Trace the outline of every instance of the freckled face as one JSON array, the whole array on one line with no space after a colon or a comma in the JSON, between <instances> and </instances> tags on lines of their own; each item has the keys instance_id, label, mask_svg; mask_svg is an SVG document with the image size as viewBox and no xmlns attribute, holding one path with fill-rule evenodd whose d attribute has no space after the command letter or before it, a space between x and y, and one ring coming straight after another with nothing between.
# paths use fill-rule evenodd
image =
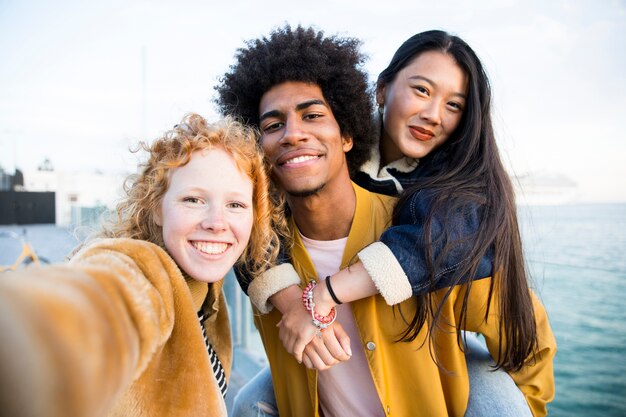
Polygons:
<instances>
[{"instance_id":1,"label":"freckled face","mask_svg":"<svg viewBox=\"0 0 626 417\"><path fill-rule=\"evenodd\" d=\"M380 88L377 93L377 102L384 105L383 118L383 138L381 147L385 164L406 156L413 158L423 158L446 141L458 126L462 117L466 101L468 85L467 75L451 56L438 51L428 51L420 54L399 72L391 83Z\"/></svg>"},{"instance_id":2,"label":"freckled face","mask_svg":"<svg viewBox=\"0 0 626 417\"><path fill-rule=\"evenodd\" d=\"M217 148L195 152L188 163L170 172L170 185L162 200L160 214L156 221L162 228L163 238L167 250L179 267L196 280L206 282L215 282L221 279L239 258L247 245L250 237L253 220L253 186L249 177L239 169L231 156L222 149Z\"/></svg>"}]
</instances>

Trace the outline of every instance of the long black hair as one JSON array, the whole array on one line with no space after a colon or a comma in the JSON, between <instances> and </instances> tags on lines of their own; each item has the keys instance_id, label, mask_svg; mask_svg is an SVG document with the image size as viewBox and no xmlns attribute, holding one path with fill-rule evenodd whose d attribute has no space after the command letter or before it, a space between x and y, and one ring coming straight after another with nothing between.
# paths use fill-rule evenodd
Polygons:
<instances>
[{"instance_id":1,"label":"long black hair","mask_svg":"<svg viewBox=\"0 0 626 417\"><path fill-rule=\"evenodd\" d=\"M394 211L394 225L398 222L401 213L417 194L426 191L433 201L427 211L422 242L429 273L429 291L418 296L417 311L400 340L413 341L430 316L434 319L429 325L430 338L440 326L442 307L456 284L465 283L464 277L474 276L483 257L489 252L493 253L493 270L488 302L489 306L495 293L498 301L500 350L496 359L497 367L510 371L520 370L536 353L537 333L533 306L522 249L513 186L500 158L491 118L491 88L485 71L475 52L460 38L438 30L416 34L403 43L394 55L388 67L380 73L377 82L377 91L392 83L397 73L425 51L439 51L452 57L468 76L468 92L463 115L458 127L442 146L420 161L419 169L426 173L402 194ZM455 231L444 227L443 236L432 236L433 224L444 219L445 225L459 223L445 220L466 212L467 207L478 207L480 227L471 238L470 252L456 273L450 287L442 299L435 295L436 285L435 272L445 259L459 244ZM461 344L460 331L467 319L467 306L470 291L466 291L462 300L460 319L457 325L458 343ZM435 257L433 247L436 243L440 249ZM466 283L471 288L471 280Z\"/></svg>"}]
</instances>

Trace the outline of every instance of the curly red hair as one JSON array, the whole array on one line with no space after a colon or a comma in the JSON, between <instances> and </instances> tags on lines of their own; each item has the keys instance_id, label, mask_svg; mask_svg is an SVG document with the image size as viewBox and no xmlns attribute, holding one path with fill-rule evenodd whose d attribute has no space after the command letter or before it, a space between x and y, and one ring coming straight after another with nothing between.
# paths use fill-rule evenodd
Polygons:
<instances>
[{"instance_id":1,"label":"curly red hair","mask_svg":"<svg viewBox=\"0 0 626 417\"><path fill-rule=\"evenodd\" d=\"M286 223L282 214L282 207L277 207L268 191L269 181L262 152L258 144L257 131L230 118L226 118L211 124L198 114L189 114L184 117L180 123L150 144L143 143L139 146L149 154L147 162L141 165L139 173L129 176L124 183L126 198L117 205L114 218L104 225L100 237L124 237L145 240L165 248L162 236L162 229L156 222L156 216L159 212L162 199L169 186L169 173L174 169L188 163L193 153L205 149L220 148L233 157L238 168L251 179L253 186L253 200L254 220L249 243L238 261L252 276L256 276L274 264L279 248L278 232L286 230Z\"/></svg>"}]
</instances>

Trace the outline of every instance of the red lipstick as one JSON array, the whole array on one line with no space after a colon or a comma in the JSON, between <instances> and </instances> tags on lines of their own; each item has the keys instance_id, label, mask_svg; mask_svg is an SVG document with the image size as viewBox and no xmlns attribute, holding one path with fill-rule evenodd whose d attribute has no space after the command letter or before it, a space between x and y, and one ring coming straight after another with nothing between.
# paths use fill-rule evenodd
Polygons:
<instances>
[{"instance_id":1,"label":"red lipstick","mask_svg":"<svg viewBox=\"0 0 626 417\"><path fill-rule=\"evenodd\" d=\"M434 136L435 136L433 132L427 129L417 126L409 126L409 129L412 136L416 139L422 141L428 141L434 138Z\"/></svg>"}]
</instances>

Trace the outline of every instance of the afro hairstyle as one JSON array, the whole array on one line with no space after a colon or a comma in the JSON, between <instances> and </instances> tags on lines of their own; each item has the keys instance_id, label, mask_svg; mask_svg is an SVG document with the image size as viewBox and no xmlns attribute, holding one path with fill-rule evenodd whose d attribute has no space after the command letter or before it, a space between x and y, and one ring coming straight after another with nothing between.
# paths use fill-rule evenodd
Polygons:
<instances>
[{"instance_id":1,"label":"afro hairstyle","mask_svg":"<svg viewBox=\"0 0 626 417\"><path fill-rule=\"evenodd\" d=\"M324 36L324 32L299 26L294 29L287 25L271 32L269 36L245 42L247 47L238 49L235 57L236 61L221 79L221 83L214 88L218 94L216 101L219 111L224 115L231 115L248 124L259 127L258 107L263 95L274 86L289 81L297 81L318 85L330 107L343 135L351 136L353 140L353 147L347 154L348 167L352 176L369 157L370 153L376 142L372 119L372 104L367 75L361 68L366 58L359 50L361 42L354 38L331 36Z\"/></svg>"}]
</instances>

